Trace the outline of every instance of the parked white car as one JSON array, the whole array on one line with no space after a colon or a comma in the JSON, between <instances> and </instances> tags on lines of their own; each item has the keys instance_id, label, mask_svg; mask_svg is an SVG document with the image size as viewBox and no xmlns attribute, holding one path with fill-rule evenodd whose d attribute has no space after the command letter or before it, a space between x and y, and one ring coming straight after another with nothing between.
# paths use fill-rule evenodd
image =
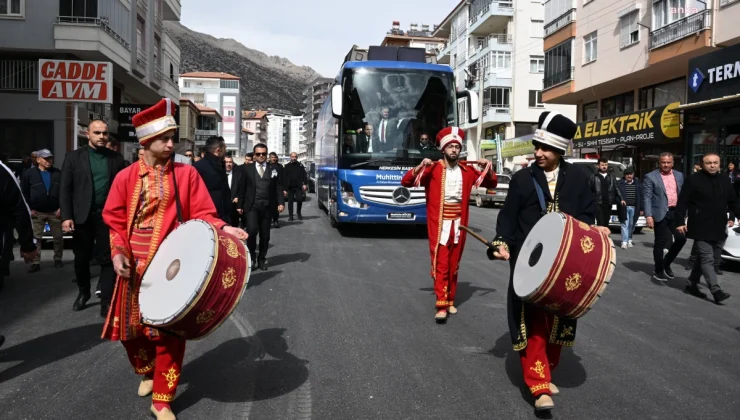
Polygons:
<instances>
[{"instance_id":1,"label":"parked white car","mask_svg":"<svg viewBox=\"0 0 740 420\"><path fill-rule=\"evenodd\" d=\"M502 205L506 199L511 178L511 175L501 174L497 174L498 183L496 188L492 189L487 189L483 187L473 188L471 191L470 201L475 203L477 207L481 207L487 204Z\"/></svg>"}]
</instances>

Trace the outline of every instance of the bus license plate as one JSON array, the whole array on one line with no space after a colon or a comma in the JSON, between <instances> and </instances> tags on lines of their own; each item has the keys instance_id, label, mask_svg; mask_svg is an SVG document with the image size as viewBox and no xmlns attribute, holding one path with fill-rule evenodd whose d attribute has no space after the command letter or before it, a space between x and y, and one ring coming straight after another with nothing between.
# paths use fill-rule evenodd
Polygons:
<instances>
[{"instance_id":1,"label":"bus license plate","mask_svg":"<svg viewBox=\"0 0 740 420\"><path fill-rule=\"evenodd\" d=\"M388 213L387 218L389 220L415 220L415 216L414 213L406 212L391 212L393 213Z\"/></svg>"}]
</instances>

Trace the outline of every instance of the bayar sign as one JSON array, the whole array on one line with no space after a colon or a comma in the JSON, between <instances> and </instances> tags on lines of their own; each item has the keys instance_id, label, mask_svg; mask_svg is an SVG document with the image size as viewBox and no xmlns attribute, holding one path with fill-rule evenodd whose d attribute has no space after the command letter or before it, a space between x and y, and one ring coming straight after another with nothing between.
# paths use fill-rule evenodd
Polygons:
<instances>
[{"instance_id":1,"label":"bayar sign","mask_svg":"<svg viewBox=\"0 0 740 420\"><path fill-rule=\"evenodd\" d=\"M111 62L100 62L39 59L39 101L83 102L88 103L103 103L112 104L113 88L113 67Z\"/></svg>"}]
</instances>

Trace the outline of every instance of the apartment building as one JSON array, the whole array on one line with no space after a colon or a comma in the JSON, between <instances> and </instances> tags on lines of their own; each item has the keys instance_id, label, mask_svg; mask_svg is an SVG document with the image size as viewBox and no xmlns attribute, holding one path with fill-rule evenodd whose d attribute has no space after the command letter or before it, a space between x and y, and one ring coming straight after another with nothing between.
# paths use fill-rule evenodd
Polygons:
<instances>
[{"instance_id":1,"label":"apartment building","mask_svg":"<svg viewBox=\"0 0 740 420\"><path fill-rule=\"evenodd\" d=\"M82 2L70 0L13 0L0 3L0 143L11 158L20 158L35 150L47 148L55 154L58 164L62 163L65 153L87 142L85 132L88 121L98 118L108 121L111 136L122 141L124 152L131 152L136 144L128 137L128 130L119 133L118 111L122 106L150 106L166 96L178 102L180 97L177 81L180 64L180 48L164 27L163 20L180 21L181 5L179 0L102 0ZM87 82L88 92L64 90L53 100L39 93L40 77L52 77L49 72L40 72L39 65L39 60L64 60L64 66L81 68L86 62L102 62L112 73L110 87L107 79L100 84L106 93L94 99L80 94L93 92L98 88ZM79 87L86 83L70 84ZM86 76L78 75L80 80Z\"/></svg>"},{"instance_id":2,"label":"apartment building","mask_svg":"<svg viewBox=\"0 0 740 420\"><path fill-rule=\"evenodd\" d=\"M247 152L251 152L255 144L260 143L267 144L268 138L268 127L269 123L267 116L268 111L262 110L246 110L242 112L242 126L243 130L249 130L252 134L249 135L246 148Z\"/></svg>"},{"instance_id":3,"label":"apartment building","mask_svg":"<svg viewBox=\"0 0 740 420\"><path fill-rule=\"evenodd\" d=\"M502 158L506 158L505 166L513 164L514 152L521 154L531 150L531 137L536 127L539 116L545 109L559 112L571 118L575 118L575 107L558 105L544 107L542 99L542 83L544 70L543 37L544 5L539 1L518 2L515 7L513 1L477 0L468 1L463 0L451 11L434 32L434 37L446 37L446 43L437 56L438 64L449 64L454 70L457 90L471 89L477 92L480 98L479 122L475 124L459 123L466 133L464 149L469 159L476 159L480 156L492 157L497 156L495 139L502 141ZM459 107L461 121L467 121L466 103L460 102ZM522 148L520 142L530 142Z\"/></svg>"},{"instance_id":4,"label":"apartment building","mask_svg":"<svg viewBox=\"0 0 740 420\"><path fill-rule=\"evenodd\" d=\"M222 117L222 121L219 125L218 134L224 138L227 146L227 152L235 156L243 156L244 151L241 145L242 136L240 78L236 76L222 72L193 72L180 75L179 84L182 97L189 99L196 104L208 107L217 110Z\"/></svg>"},{"instance_id":5,"label":"apartment building","mask_svg":"<svg viewBox=\"0 0 740 420\"><path fill-rule=\"evenodd\" d=\"M572 0L548 0L545 4L545 71L543 98L545 103L571 104L578 107L579 130L573 146L583 156L603 156L635 165L638 176L655 168L659 154L665 151L675 153L677 168L689 169L695 160L686 138L688 131L700 136L689 140L712 143L719 151L719 125L715 122L711 128L704 126L699 117L694 121L687 119L687 91L691 94L690 85L700 77L689 78L697 67L690 65L693 60L740 41L740 28L736 23L740 17L740 6L737 1L657 0L647 4L622 0L594 0L583 2ZM705 83L702 90L725 94L728 89L710 89L710 83ZM710 79L712 68L703 68L701 78ZM707 93L696 100L709 100L713 93ZM725 54L720 60L733 58ZM740 90L740 86L735 85L735 94ZM695 105L690 108L694 110L702 107ZM702 127L708 130L701 135Z\"/></svg>"},{"instance_id":6,"label":"apartment building","mask_svg":"<svg viewBox=\"0 0 740 420\"><path fill-rule=\"evenodd\" d=\"M269 122L267 132L267 144L269 152L274 152L283 157L288 155L292 152L298 153L302 137L301 132L301 127L304 121L303 116L294 116L291 112L283 110L270 109L266 116Z\"/></svg>"},{"instance_id":7,"label":"apartment building","mask_svg":"<svg viewBox=\"0 0 740 420\"><path fill-rule=\"evenodd\" d=\"M427 24L419 25L415 23L411 23L408 31L403 31L400 27L400 21L393 21L391 29L387 33L380 46L418 48L422 48L426 50L427 62L432 62L436 61L436 57L439 50L444 47L446 38L435 37L431 34L438 28L435 24L432 28Z\"/></svg>"},{"instance_id":8,"label":"apartment building","mask_svg":"<svg viewBox=\"0 0 740 420\"><path fill-rule=\"evenodd\" d=\"M319 113L323 104L328 97L334 80L330 78L317 78L309 84L309 86L303 91L304 97L304 117L306 153L308 161L313 161L315 154L315 135Z\"/></svg>"}]
</instances>

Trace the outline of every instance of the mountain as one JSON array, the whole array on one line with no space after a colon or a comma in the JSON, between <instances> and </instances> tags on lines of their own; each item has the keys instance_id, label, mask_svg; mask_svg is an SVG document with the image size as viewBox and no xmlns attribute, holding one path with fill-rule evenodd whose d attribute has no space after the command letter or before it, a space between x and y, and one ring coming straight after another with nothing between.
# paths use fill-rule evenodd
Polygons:
<instances>
[{"instance_id":1,"label":"mountain","mask_svg":"<svg viewBox=\"0 0 740 420\"><path fill-rule=\"evenodd\" d=\"M268 55L262 52L248 48L233 39L221 39L191 30L178 22L165 21L166 28L179 45L181 50L181 73L200 71L225 72L240 77L242 109L256 109L277 108L300 114L303 108L303 91L311 81L320 76L316 71L307 66L299 66L282 57Z\"/></svg>"}]
</instances>

